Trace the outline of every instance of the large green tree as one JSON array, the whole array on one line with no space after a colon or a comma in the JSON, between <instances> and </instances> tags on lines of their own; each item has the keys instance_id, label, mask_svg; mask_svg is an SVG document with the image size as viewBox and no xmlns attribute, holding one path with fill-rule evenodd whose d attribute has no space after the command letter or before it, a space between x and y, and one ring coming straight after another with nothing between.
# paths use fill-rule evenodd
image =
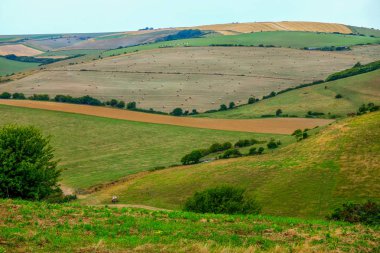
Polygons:
<instances>
[{"instance_id":1,"label":"large green tree","mask_svg":"<svg viewBox=\"0 0 380 253\"><path fill-rule=\"evenodd\" d=\"M57 161L54 160L53 149L49 144L50 138L43 136L40 130L30 126L23 126L10 125L0 128L0 198L18 198L36 200L40 200L52 194L60 191L58 184L58 180L61 172L57 167Z\"/></svg>"}]
</instances>

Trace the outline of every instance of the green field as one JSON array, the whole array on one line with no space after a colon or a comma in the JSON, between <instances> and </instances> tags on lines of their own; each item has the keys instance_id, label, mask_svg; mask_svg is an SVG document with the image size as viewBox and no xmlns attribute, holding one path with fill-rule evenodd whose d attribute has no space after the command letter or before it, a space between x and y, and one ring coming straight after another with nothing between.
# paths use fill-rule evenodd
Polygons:
<instances>
[{"instance_id":1,"label":"green field","mask_svg":"<svg viewBox=\"0 0 380 253\"><path fill-rule=\"evenodd\" d=\"M325 252L329 251L340 252L374 252L379 250L379 228L335 222L264 216L218 215L177 212L152 211L124 208L120 209L104 207L86 207L74 205L57 205L35 202L0 200L0 252L135 252L257 252Z\"/></svg>"},{"instance_id":2,"label":"green field","mask_svg":"<svg viewBox=\"0 0 380 253\"><path fill-rule=\"evenodd\" d=\"M348 113L357 112L358 108L364 103L372 102L376 104L380 104L380 69L372 72L330 82L303 88L284 93L272 98L267 99L251 105L242 106L233 110L198 115L195 117L221 118L234 118L238 119L259 118L263 115L275 115L276 109L282 109L284 114L295 115L299 117L305 117L308 111L319 112L325 113L324 117L330 117L330 115L335 115L338 117L345 117ZM341 94L344 98L338 99L334 98L337 94Z\"/></svg>"},{"instance_id":3,"label":"green field","mask_svg":"<svg viewBox=\"0 0 380 253\"><path fill-rule=\"evenodd\" d=\"M37 68L39 65L39 63L33 63L21 62L17 61L9 60L3 57L0 57L0 75L3 76L14 73L16 73L32 69Z\"/></svg>"},{"instance_id":4,"label":"green field","mask_svg":"<svg viewBox=\"0 0 380 253\"><path fill-rule=\"evenodd\" d=\"M371 36L380 37L380 30L376 29L367 28L361 27L349 26L350 29L355 33L362 34L367 36Z\"/></svg>"},{"instance_id":5,"label":"green field","mask_svg":"<svg viewBox=\"0 0 380 253\"><path fill-rule=\"evenodd\" d=\"M277 150L272 153L259 156L217 161L216 162L168 169L144 175L129 182L95 193L83 202L88 203L109 203L112 195L118 196L121 203L138 204L173 209L180 209L189 196L203 189L220 185L236 185L247 188L251 195L255 196L263 208L263 213L271 215L323 218L334 208L347 201L362 201L366 199L379 200L380 192L380 145L378 141L380 137L380 112L340 121L302 141L287 146Z\"/></svg>"},{"instance_id":6,"label":"green field","mask_svg":"<svg viewBox=\"0 0 380 253\"><path fill-rule=\"evenodd\" d=\"M375 38L359 36L337 34L302 32L287 32L280 31L276 32L263 32L237 35L219 36L210 36L202 38L187 39L162 42L125 48L106 51L101 55L108 56L144 50L154 49L162 47L175 47L192 46L194 47L216 45L223 45L227 44L236 45L247 46L272 45L278 47L285 47L298 48L311 47L342 46L351 46L361 44L373 44L380 43L380 38Z\"/></svg>"},{"instance_id":7,"label":"green field","mask_svg":"<svg viewBox=\"0 0 380 253\"><path fill-rule=\"evenodd\" d=\"M181 157L194 149L205 148L217 141L222 142L228 141L235 142L240 138L255 138L267 140L272 136L283 141L285 145L293 141L292 137L285 135L274 135L220 131L134 122L74 114L4 106L0 105L0 125L11 123L16 123L24 125L33 125L42 129L45 134L52 136L52 142L56 152L56 158L61 159L60 167L66 169L63 173L62 182L67 186L81 189L116 180L128 175L153 168L157 166L167 166L180 163Z\"/></svg>"}]
</instances>

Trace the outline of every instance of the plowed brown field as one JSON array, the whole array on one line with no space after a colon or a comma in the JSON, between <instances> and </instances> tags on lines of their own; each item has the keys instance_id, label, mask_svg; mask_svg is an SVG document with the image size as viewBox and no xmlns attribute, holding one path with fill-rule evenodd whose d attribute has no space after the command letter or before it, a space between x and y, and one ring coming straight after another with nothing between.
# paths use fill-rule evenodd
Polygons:
<instances>
[{"instance_id":1,"label":"plowed brown field","mask_svg":"<svg viewBox=\"0 0 380 253\"><path fill-rule=\"evenodd\" d=\"M265 31L298 31L321 32L326 32L330 33L337 32L341 33L346 34L352 33L351 29L344 25L340 24L329 23L311 22L257 22L253 23L241 23L223 24L209 25L194 27L201 30L213 30L217 32L221 33L225 35L230 35L234 33L247 33Z\"/></svg>"},{"instance_id":2,"label":"plowed brown field","mask_svg":"<svg viewBox=\"0 0 380 253\"><path fill-rule=\"evenodd\" d=\"M322 126L333 122L333 120L319 119L287 118L253 119L255 120L238 120L216 119L197 118L177 117L144 113L101 107L90 106L49 102L22 100L0 100L0 104L22 107L74 113L110 118L150 123L173 125L200 128L221 130L247 132L266 133L291 134L297 129L313 128L317 126Z\"/></svg>"}]
</instances>

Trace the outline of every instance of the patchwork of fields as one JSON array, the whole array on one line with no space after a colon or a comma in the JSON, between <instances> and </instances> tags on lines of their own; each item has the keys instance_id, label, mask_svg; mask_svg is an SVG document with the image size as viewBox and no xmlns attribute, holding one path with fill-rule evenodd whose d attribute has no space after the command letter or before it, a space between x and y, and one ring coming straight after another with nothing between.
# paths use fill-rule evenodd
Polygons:
<instances>
[{"instance_id":1,"label":"patchwork of fields","mask_svg":"<svg viewBox=\"0 0 380 253\"><path fill-rule=\"evenodd\" d=\"M21 92L30 95L37 93L53 95L60 94L69 94L73 96L90 95L105 100L115 98L126 101L136 101L139 108L152 108L163 111L170 111L177 106L190 111L194 108L200 111L212 109L218 109L220 104L234 101L237 105L246 103L249 96L261 97L268 94L272 91L279 91L296 85L326 78L331 73L352 67L356 62L369 63L379 58L379 45L363 49L359 47L347 52L332 52L310 51L280 48L222 47L170 48L164 48L115 57L107 58L91 62L63 67L49 67L45 70L17 81L0 85L0 91Z\"/></svg>"}]
</instances>

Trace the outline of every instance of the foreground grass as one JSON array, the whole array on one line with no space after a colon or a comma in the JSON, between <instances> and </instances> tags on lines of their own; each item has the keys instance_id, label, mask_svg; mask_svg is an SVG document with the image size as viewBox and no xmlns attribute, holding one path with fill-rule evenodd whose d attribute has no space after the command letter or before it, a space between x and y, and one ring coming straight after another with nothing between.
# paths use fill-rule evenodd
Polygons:
<instances>
[{"instance_id":1,"label":"foreground grass","mask_svg":"<svg viewBox=\"0 0 380 253\"><path fill-rule=\"evenodd\" d=\"M362 202L367 199L380 200L380 131L380 111L355 118L343 120L332 125L305 140L290 145L265 155L218 161L210 163L168 169L145 175L93 194L82 201L86 203L109 203L112 195L117 195L121 203L139 204L171 209L181 209L186 200L196 192L209 188L222 185L231 185L247 188L249 194L255 197L263 209L263 213L272 215L323 218L335 208L348 201Z\"/></svg>"},{"instance_id":2,"label":"foreground grass","mask_svg":"<svg viewBox=\"0 0 380 253\"><path fill-rule=\"evenodd\" d=\"M299 219L262 216L218 215L177 212L152 211L124 208L120 209L107 207L94 207L71 205L56 205L35 202L0 200L0 252L106 252L110 251L163 252L249 252L256 251L297 252L313 251L352 252L374 252L379 250L379 228L360 225L352 225L344 223L320 221L308 221Z\"/></svg>"},{"instance_id":3,"label":"foreground grass","mask_svg":"<svg viewBox=\"0 0 380 253\"><path fill-rule=\"evenodd\" d=\"M37 68L39 65L39 63L33 63L21 62L17 61L9 60L3 57L0 57L0 76L4 76L10 74L16 73L28 70Z\"/></svg>"},{"instance_id":4,"label":"foreground grass","mask_svg":"<svg viewBox=\"0 0 380 253\"><path fill-rule=\"evenodd\" d=\"M275 31L277 32L264 32L235 35L214 36L210 36L202 38L187 39L181 40L168 41L118 49L106 51L102 53L102 56L107 56L116 55L133 52L137 50L139 51L159 48L162 47L174 47L195 46L193 47L216 45L227 45L225 44L247 46L272 45L278 47L302 48L307 47L352 46L362 44L373 44L380 43L380 38L376 38L359 36L336 34L304 32Z\"/></svg>"},{"instance_id":5,"label":"foreground grass","mask_svg":"<svg viewBox=\"0 0 380 253\"><path fill-rule=\"evenodd\" d=\"M0 105L0 125L15 123L23 125L32 125L42 129L44 134L52 136L52 144L56 151L56 158L61 160L60 167L64 169L62 177L63 184L77 189L82 189L116 180L131 174L152 169L157 166L167 166L180 163L180 159L186 154L195 149L206 148L215 142L235 142L239 139L256 138L262 140L267 140L273 137L280 140L286 145L294 141L291 136L283 135L261 134L221 131L135 122L75 114L13 107Z\"/></svg>"},{"instance_id":6,"label":"foreground grass","mask_svg":"<svg viewBox=\"0 0 380 253\"><path fill-rule=\"evenodd\" d=\"M290 91L269 99L263 100L257 103L251 105L247 105L231 110L213 113L196 115L196 117L219 118L229 118L240 119L259 118L263 115L275 115L276 109L282 109L283 114L294 115L304 118L308 111L321 112L325 114L323 117L328 117L335 115L338 117L344 117L349 113L355 113L362 104L366 104L372 102L376 104L380 104L380 69L372 72L330 82ZM344 98L338 99L334 98L337 94L341 94Z\"/></svg>"}]
</instances>

